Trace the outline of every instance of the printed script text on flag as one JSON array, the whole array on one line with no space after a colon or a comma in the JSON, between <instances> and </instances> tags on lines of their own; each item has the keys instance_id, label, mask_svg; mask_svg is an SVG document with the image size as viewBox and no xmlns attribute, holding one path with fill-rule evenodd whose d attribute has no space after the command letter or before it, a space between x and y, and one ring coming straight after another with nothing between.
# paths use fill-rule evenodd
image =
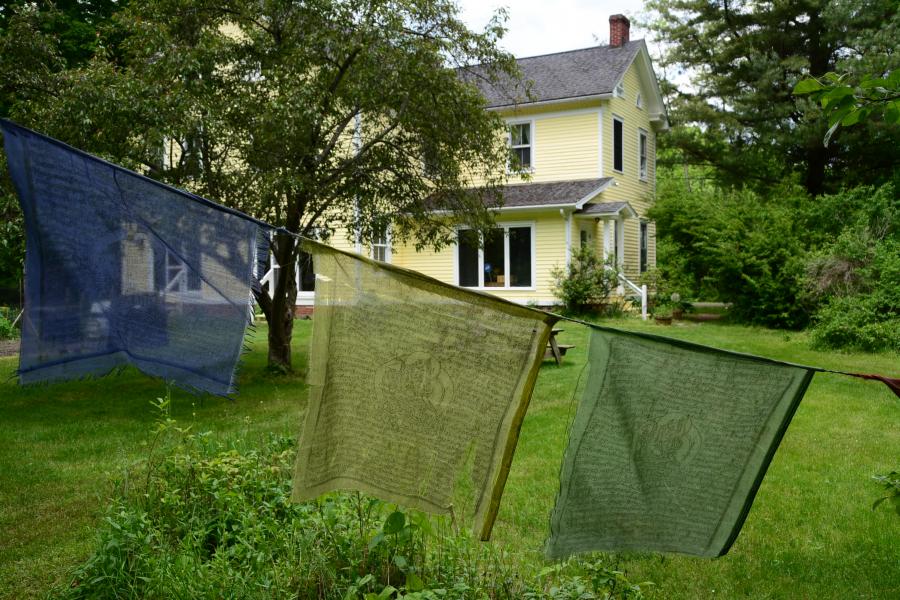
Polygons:
<instances>
[{"instance_id":1,"label":"printed script text on flag","mask_svg":"<svg viewBox=\"0 0 900 600\"><path fill-rule=\"evenodd\" d=\"M555 316L450 286L413 272L370 261L317 244L307 242L306 249L315 256L316 302L309 368L310 401L301 439L294 481L294 499L308 499L333 490L358 490L405 506L438 513L473 514L475 526L484 540L489 536L525 412Z\"/></svg>"},{"instance_id":2,"label":"printed script text on flag","mask_svg":"<svg viewBox=\"0 0 900 600\"><path fill-rule=\"evenodd\" d=\"M738 534L768 466L814 372L810 369L657 337L592 327L589 355L589 373L574 420L560 478L560 491L551 519L551 534L545 551L552 559L589 551L642 551L675 552L701 556L719 556L727 552Z\"/></svg>"}]
</instances>

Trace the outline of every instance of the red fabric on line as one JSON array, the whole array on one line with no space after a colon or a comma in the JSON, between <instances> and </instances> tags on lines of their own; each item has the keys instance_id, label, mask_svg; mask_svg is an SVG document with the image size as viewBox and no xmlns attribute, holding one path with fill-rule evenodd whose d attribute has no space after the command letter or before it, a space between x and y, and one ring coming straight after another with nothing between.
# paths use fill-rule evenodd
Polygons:
<instances>
[{"instance_id":1,"label":"red fabric on line","mask_svg":"<svg viewBox=\"0 0 900 600\"><path fill-rule=\"evenodd\" d=\"M881 381L900 399L900 378L892 378L876 374L871 374L851 373L843 372L842 374L864 379Z\"/></svg>"}]
</instances>

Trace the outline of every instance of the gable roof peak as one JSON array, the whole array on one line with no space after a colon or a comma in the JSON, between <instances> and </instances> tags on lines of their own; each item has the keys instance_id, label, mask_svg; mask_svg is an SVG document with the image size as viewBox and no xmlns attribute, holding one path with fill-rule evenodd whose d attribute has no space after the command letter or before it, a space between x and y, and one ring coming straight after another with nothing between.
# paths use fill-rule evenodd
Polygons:
<instances>
[{"instance_id":1,"label":"gable roof peak","mask_svg":"<svg viewBox=\"0 0 900 600\"><path fill-rule=\"evenodd\" d=\"M500 108L519 104L523 105L611 95L614 89L641 50L647 51L643 40L625 42L619 46L603 45L516 59L522 74L522 80L530 83L531 98L526 97L525 90L520 86L512 87L507 82L492 83L480 77L471 77L486 99L488 108Z\"/></svg>"}]
</instances>

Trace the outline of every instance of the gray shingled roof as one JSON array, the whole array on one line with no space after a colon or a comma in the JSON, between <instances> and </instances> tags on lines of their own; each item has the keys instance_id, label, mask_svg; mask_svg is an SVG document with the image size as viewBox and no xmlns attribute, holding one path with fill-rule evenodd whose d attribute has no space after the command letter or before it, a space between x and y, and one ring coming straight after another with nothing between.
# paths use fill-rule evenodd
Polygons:
<instances>
[{"instance_id":1,"label":"gray shingled roof","mask_svg":"<svg viewBox=\"0 0 900 600\"><path fill-rule=\"evenodd\" d=\"M607 185L612 179L611 177L593 179L561 181L557 182L515 184L503 186L503 208L553 205L564 204L574 204L583 199L591 193Z\"/></svg>"},{"instance_id":2,"label":"gray shingled roof","mask_svg":"<svg viewBox=\"0 0 900 600\"><path fill-rule=\"evenodd\" d=\"M586 215L587 216L604 216L617 215L624 209L631 214L635 214L633 208L626 202L605 202L603 203L593 203L585 205L582 209L575 212L576 216Z\"/></svg>"},{"instance_id":3,"label":"gray shingled roof","mask_svg":"<svg viewBox=\"0 0 900 600\"><path fill-rule=\"evenodd\" d=\"M494 85L464 71L461 76L477 85L486 98L488 107L495 108L520 103L542 102L611 93L644 43L642 39L629 42L620 47L600 46L558 53L518 59L517 62L523 74L523 80L532 82L531 91L533 98L527 100L522 89L508 89L508 85L500 84Z\"/></svg>"}]
</instances>

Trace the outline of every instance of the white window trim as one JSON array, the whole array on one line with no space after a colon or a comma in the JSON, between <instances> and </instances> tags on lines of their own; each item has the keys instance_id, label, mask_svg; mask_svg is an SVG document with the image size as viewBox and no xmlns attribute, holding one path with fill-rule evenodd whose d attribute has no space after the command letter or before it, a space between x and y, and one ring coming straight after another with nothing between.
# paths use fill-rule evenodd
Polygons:
<instances>
[{"instance_id":1,"label":"white window trim","mask_svg":"<svg viewBox=\"0 0 900 600\"><path fill-rule=\"evenodd\" d=\"M377 244L373 241L370 245L370 256L373 260L377 260L375 257L375 251L376 247L385 247L385 258L383 262L388 263L392 263L392 238L390 225L388 225L385 231L384 244Z\"/></svg>"},{"instance_id":2,"label":"white window trim","mask_svg":"<svg viewBox=\"0 0 900 600\"><path fill-rule=\"evenodd\" d=\"M536 226L534 221L523 221L521 222L507 222L497 223L497 228L504 228L504 273L510 274L510 260L508 228L526 227L530 228L530 239L531 277L532 285L527 287L509 285L510 278L508 276L503 287L496 286L484 287L484 254L482 246L478 250L478 286L460 286L458 235L460 231L473 229L467 226L457 226L457 243L454 243L454 255L453 259L454 271L454 284L465 289L492 292L501 291L505 292L514 291L536 291Z\"/></svg>"},{"instance_id":3,"label":"white window trim","mask_svg":"<svg viewBox=\"0 0 900 600\"><path fill-rule=\"evenodd\" d=\"M167 296L178 296L186 298L194 298L202 296L203 286L203 282L201 278L200 286L194 289L188 289L189 267L178 255L167 248L164 249L163 269L163 289L156 291ZM155 278L155 269L151 262L151 276ZM177 264L173 265L168 264L171 256ZM151 249L151 261L153 261L153 254Z\"/></svg>"},{"instance_id":4,"label":"white window trim","mask_svg":"<svg viewBox=\"0 0 900 600\"><path fill-rule=\"evenodd\" d=\"M536 141L535 130L536 130L534 117L529 119L507 119L506 123L507 127L507 146L510 151L513 150L511 132L511 127L515 125L525 124L529 124L530 132L530 164L527 168L517 171L512 170L511 162L507 160L507 172L511 174L522 173L534 173L536 165L536 154L535 149ZM525 147L524 145L516 147Z\"/></svg>"},{"instance_id":5,"label":"white window trim","mask_svg":"<svg viewBox=\"0 0 900 600\"><path fill-rule=\"evenodd\" d=\"M643 100L642 95L639 91L636 96L635 106L639 109L643 110Z\"/></svg>"},{"instance_id":6,"label":"white window trim","mask_svg":"<svg viewBox=\"0 0 900 600\"><path fill-rule=\"evenodd\" d=\"M649 170L649 135L647 131L641 128L638 128L638 137L637 144L638 154L637 159L639 179L644 182L648 182ZM641 138L643 137L645 141L644 147L645 151L644 169L641 172Z\"/></svg>"},{"instance_id":7,"label":"white window trim","mask_svg":"<svg viewBox=\"0 0 900 600\"><path fill-rule=\"evenodd\" d=\"M625 98L625 92L624 81L619 81L614 88L613 93L613 97L620 98Z\"/></svg>"},{"instance_id":8,"label":"white window trim","mask_svg":"<svg viewBox=\"0 0 900 600\"><path fill-rule=\"evenodd\" d=\"M612 118L613 123L612 134L613 149L612 154L612 171L617 173L624 174L625 170L624 168L625 162L625 135L624 118L614 114L613 113ZM622 134L621 138L622 150L621 154L622 158L622 169L620 170L615 168L615 157L616 153L615 142L615 122L618 121L622 126Z\"/></svg>"}]
</instances>

